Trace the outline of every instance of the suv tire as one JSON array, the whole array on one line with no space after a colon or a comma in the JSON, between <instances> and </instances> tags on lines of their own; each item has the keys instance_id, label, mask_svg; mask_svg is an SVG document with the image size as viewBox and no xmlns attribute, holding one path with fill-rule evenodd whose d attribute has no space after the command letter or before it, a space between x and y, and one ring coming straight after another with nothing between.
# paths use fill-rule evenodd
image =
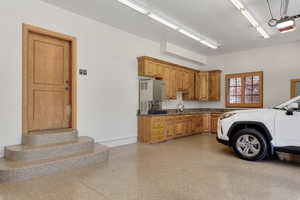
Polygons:
<instances>
[{"instance_id":1,"label":"suv tire","mask_svg":"<svg viewBox=\"0 0 300 200\"><path fill-rule=\"evenodd\" d=\"M266 139L260 132L255 129L254 129L247 128L239 130L236 134L235 133L232 139L232 145L235 152L241 159L252 161L258 161L262 160L266 158L268 154L268 145Z\"/></svg>"}]
</instances>

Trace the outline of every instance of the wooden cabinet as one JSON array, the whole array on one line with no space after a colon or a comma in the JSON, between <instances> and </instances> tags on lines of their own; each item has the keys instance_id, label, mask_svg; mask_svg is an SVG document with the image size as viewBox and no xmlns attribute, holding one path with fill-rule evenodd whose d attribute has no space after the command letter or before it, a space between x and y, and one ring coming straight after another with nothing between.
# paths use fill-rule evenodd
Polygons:
<instances>
[{"instance_id":1,"label":"wooden cabinet","mask_svg":"<svg viewBox=\"0 0 300 200\"><path fill-rule=\"evenodd\" d=\"M221 115L221 113L214 113L212 114L211 115L211 132L213 133L217 133L218 124L218 120Z\"/></svg>"},{"instance_id":2,"label":"wooden cabinet","mask_svg":"<svg viewBox=\"0 0 300 200\"><path fill-rule=\"evenodd\" d=\"M151 77L164 80L166 87L166 95L167 99L176 99L176 91L183 91L183 100L191 100L212 101L216 101L220 100L220 77L221 71L208 71L204 72L191 69L185 67L153 58L144 56L138 58L139 65L138 72L139 76Z\"/></svg>"},{"instance_id":3,"label":"wooden cabinet","mask_svg":"<svg viewBox=\"0 0 300 200\"><path fill-rule=\"evenodd\" d=\"M197 100L206 101L219 101L220 99L220 81L221 71L217 70L219 71L199 72L196 75L196 79L195 84L196 82L195 91L195 95Z\"/></svg>"},{"instance_id":4,"label":"wooden cabinet","mask_svg":"<svg viewBox=\"0 0 300 200\"><path fill-rule=\"evenodd\" d=\"M206 113L204 114L175 115L157 116L138 116L138 138L139 142L144 143L156 143L166 141L171 139L185 136L189 136L194 134L209 133L217 133L218 119L222 113Z\"/></svg>"}]
</instances>

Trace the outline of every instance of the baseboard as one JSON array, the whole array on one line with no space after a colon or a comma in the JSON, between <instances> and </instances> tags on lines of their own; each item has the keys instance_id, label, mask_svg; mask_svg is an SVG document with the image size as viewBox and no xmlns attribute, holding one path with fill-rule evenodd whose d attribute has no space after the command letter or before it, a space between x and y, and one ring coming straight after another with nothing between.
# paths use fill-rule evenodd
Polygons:
<instances>
[{"instance_id":1,"label":"baseboard","mask_svg":"<svg viewBox=\"0 0 300 200\"><path fill-rule=\"evenodd\" d=\"M109 147L113 147L120 146L124 145L137 143L137 136L127 136L129 137L124 137L109 139L107 140L97 141L95 142Z\"/></svg>"}]
</instances>

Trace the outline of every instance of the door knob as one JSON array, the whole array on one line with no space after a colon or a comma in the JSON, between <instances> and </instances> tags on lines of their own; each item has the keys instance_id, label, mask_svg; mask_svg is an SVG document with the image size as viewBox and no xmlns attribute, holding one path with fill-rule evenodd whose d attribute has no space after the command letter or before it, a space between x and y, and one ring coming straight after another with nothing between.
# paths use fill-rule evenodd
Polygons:
<instances>
[{"instance_id":1,"label":"door knob","mask_svg":"<svg viewBox=\"0 0 300 200\"><path fill-rule=\"evenodd\" d=\"M65 90L68 91L69 89L69 87L65 87Z\"/></svg>"}]
</instances>

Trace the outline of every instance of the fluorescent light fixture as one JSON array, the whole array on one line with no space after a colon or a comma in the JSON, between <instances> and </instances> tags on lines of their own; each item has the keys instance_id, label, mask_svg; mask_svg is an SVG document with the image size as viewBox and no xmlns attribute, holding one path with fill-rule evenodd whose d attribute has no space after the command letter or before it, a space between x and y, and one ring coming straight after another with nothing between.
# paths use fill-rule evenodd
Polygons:
<instances>
[{"instance_id":1,"label":"fluorescent light fixture","mask_svg":"<svg viewBox=\"0 0 300 200\"><path fill-rule=\"evenodd\" d=\"M231 0L232 4L239 10L244 9L244 7L240 1L236 0Z\"/></svg>"},{"instance_id":2,"label":"fluorescent light fixture","mask_svg":"<svg viewBox=\"0 0 300 200\"><path fill-rule=\"evenodd\" d=\"M266 39L270 38L270 35L264 30L253 16L244 6L239 0L230 0L233 5L239 10L240 10L243 15L258 32Z\"/></svg>"},{"instance_id":3,"label":"fluorescent light fixture","mask_svg":"<svg viewBox=\"0 0 300 200\"><path fill-rule=\"evenodd\" d=\"M270 36L262 27L258 27L256 28L259 33L266 39L270 38Z\"/></svg>"},{"instance_id":4,"label":"fluorescent light fixture","mask_svg":"<svg viewBox=\"0 0 300 200\"><path fill-rule=\"evenodd\" d=\"M162 24L163 24L175 30L179 29L177 28L179 27L175 25L162 18L159 16L152 13L151 12L148 16L153 19L161 23Z\"/></svg>"},{"instance_id":5,"label":"fluorescent light fixture","mask_svg":"<svg viewBox=\"0 0 300 200\"><path fill-rule=\"evenodd\" d=\"M119 2L139 12L143 14L148 14L149 12L149 11L139 6L131 1L127 0L118 0Z\"/></svg>"},{"instance_id":6,"label":"fluorescent light fixture","mask_svg":"<svg viewBox=\"0 0 300 200\"><path fill-rule=\"evenodd\" d=\"M289 21L284 21L277 24L276 26L278 29L287 28L285 27L295 26L295 21L293 20L287 20Z\"/></svg>"},{"instance_id":7,"label":"fluorescent light fixture","mask_svg":"<svg viewBox=\"0 0 300 200\"><path fill-rule=\"evenodd\" d=\"M179 29L179 32L197 41L200 41L200 38L182 29Z\"/></svg>"},{"instance_id":8,"label":"fluorescent light fixture","mask_svg":"<svg viewBox=\"0 0 300 200\"><path fill-rule=\"evenodd\" d=\"M251 14L246 10L243 10L241 11L242 13L250 23L254 28L255 26L255 28L259 26L258 22L257 22Z\"/></svg>"},{"instance_id":9,"label":"fluorescent light fixture","mask_svg":"<svg viewBox=\"0 0 300 200\"><path fill-rule=\"evenodd\" d=\"M205 45L213 49L217 49L219 47L215 45L210 43L211 42L204 41L206 40L201 40L200 42Z\"/></svg>"}]
</instances>

